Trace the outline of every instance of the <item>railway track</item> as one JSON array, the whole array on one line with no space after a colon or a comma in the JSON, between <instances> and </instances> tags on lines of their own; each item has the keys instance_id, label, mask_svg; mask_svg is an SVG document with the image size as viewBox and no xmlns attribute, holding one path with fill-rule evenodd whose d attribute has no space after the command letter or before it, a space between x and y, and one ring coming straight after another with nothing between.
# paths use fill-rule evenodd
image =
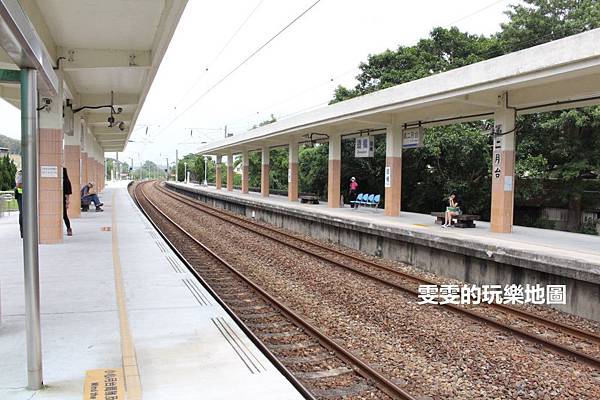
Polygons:
<instances>
[{"instance_id":1,"label":"railway track","mask_svg":"<svg viewBox=\"0 0 600 400\"><path fill-rule=\"evenodd\" d=\"M170 217L144 193L144 186L153 183L145 182L135 186L132 191L135 200L143 211L172 243L189 264L203 277L230 309L257 338L282 364L284 369L293 375L292 382L302 383L299 389L308 388L306 398L383 399L415 399L414 397L324 333L303 317L274 297L205 245Z\"/></svg>"},{"instance_id":2,"label":"railway track","mask_svg":"<svg viewBox=\"0 0 600 400\"><path fill-rule=\"evenodd\" d=\"M167 196L182 202L195 209L259 235L339 267L398 290L417 296L419 291L410 285L420 284L439 284L436 282L403 272L368 259L341 251L287 232L250 221L248 219L219 210L162 187L156 183L156 189ZM570 344L564 344L546 337L546 331L542 334L531 332L541 327L559 335L565 343L573 342L573 337L599 352L600 336L526 311L499 304L485 305L486 313L493 312L494 318L467 307L451 304L442 305L473 320L487 324L568 357L572 357L600 370L600 359L596 354L580 351ZM503 316L509 316L511 323L502 322ZM527 329L520 324L528 324Z\"/></svg>"}]
</instances>

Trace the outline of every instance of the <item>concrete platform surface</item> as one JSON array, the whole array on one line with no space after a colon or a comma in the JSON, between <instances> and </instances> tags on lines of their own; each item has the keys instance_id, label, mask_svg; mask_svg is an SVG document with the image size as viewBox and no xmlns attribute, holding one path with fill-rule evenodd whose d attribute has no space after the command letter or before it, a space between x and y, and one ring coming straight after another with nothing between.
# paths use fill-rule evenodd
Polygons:
<instances>
[{"instance_id":1,"label":"concrete platform surface","mask_svg":"<svg viewBox=\"0 0 600 400\"><path fill-rule=\"evenodd\" d=\"M123 367L124 329L119 315L124 311L135 355L143 399L299 399L303 398L249 340L210 295L185 268L134 205L123 183L105 189L101 197L105 204L105 213L89 212L72 221L74 237L65 236L62 244L40 246L40 269L44 380L46 389L35 392L27 390L22 251L16 214L0 218L0 242L3 250L0 261L0 400L45 399L82 400L86 370ZM125 300L120 309L118 299L120 281ZM228 338L221 332L232 332Z\"/></svg>"},{"instance_id":2,"label":"concrete platform surface","mask_svg":"<svg viewBox=\"0 0 600 400\"><path fill-rule=\"evenodd\" d=\"M460 228L442 229L440 225L435 225L435 217L428 215L403 211L399 217L389 217L384 215L383 210L364 207L353 209L348 206L341 208L328 208L326 203L322 202L317 205L289 202L286 196L272 195L263 198L260 193L252 192L244 195L238 190L228 191L224 189L217 191L214 187L170 182L169 184L202 193L234 199L241 204L262 206L281 211L300 214L305 218L323 218L339 226L351 226L357 230L379 231L386 234L395 235L403 241L418 241L429 246L463 253L476 252L481 256L503 262L517 263L535 269L543 268L546 272L600 284L600 236L580 234L561 231L515 226L512 233L506 234L490 232L489 222L477 221L476 228Z\"/></svg>"}]
</instances>

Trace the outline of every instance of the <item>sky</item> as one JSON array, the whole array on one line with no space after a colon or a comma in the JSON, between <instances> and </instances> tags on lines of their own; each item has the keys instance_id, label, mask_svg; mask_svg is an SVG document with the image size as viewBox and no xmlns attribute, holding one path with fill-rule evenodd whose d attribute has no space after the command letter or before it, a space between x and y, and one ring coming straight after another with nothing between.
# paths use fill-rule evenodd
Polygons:
<instances>
[{"instance_id":1,"label":"sky","mask_svg":"<svg viewBox=\"0 0 600 400\"><path fill-rule=\"evenodd\" d=\"M177 149L180 156L193 152L203 143L223 138L225 126L230 133L239 134L273 115L278 119L325 105L330 101L337 85L354 87L359 64L372 54L403 45L413 45L437 26L454 26L473 34L489 35L498 31L507 18L504 12L519 0L423 0L415 2L392 0L322 0L302 17L221 83L217 83L257 49L317 0L227 0L213 1L189 0L142 109L126 150L119 158L126 161L132 159L136 166L144 159L164 164L166 158L173 162ZM15 138L20 137L19 111L0 99L0 117L4 123L0 132Z\"/></svg>"}]
</instances>

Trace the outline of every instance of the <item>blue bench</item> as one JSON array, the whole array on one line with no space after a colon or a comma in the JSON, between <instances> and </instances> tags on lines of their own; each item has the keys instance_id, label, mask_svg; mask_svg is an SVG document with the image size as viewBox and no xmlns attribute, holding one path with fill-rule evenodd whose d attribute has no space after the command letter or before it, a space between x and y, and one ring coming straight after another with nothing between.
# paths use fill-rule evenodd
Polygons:
<instances>
[{"instance_id":1,"label":"blue bench","mask_svg":"<svg viewBox=\"0 0 600 400\"><path fill-rule=\"evenodd\" d=\"M376 208L380 205L381 196L378 194L359 193L355 201L350 201L350 203L361 206L364 206Z\"/></svg>"}]
</instances>

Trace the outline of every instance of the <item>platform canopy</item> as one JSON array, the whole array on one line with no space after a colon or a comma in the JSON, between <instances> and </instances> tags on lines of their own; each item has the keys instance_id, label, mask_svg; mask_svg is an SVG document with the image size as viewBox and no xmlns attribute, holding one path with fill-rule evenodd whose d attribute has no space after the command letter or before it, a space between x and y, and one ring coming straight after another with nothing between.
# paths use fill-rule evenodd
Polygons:
<instances>
[{"instance_id":1,"label":"platform canopy","mask_svg":"<svg viewBox=\"0 0 600 400\"><path fill-rule=\"evenodd\" d=\"M449 71L399 85L308 112L205 145L198 150L202 154L222 154L285 145L293 141L307 141L313 133L313 139L324 138L318 134L347 133L381 129L381 134L394 120L411 127L421 123L424 127L492 118L495 110L504 105L501 99L503 94L508 107L517 108L517 115L600 104L600 28Z\"/></svg>"},{"instance_id":2,"label":"platform canopy","mask_svg":"<svg viewBox=\"0 0 600 400\"><path fill-rule=\"evenodd\" d=\"M126 145L152 82L186 4L187 0L1 0L2 22L0 29L2 41L0 48L0 69L17 69L23 66L23 48L30 44L34 45L33 58L44 60L43 65L28 65L38 70L40 93L56 94L56 86L64 81L64 96L73 102L73 108L111 104L111 92L114 92L114 106L124 109L115 119L124 122L124 130L108 127L109 109L85 109L86 122L96 140L104 151L122 151ZM20 94L18 85L4 82L0 84L0 97L19 107ZM61 68L52 76L59 63ZM35 41L42 45L35 48Z\"/></svg>"}]
</instances>

